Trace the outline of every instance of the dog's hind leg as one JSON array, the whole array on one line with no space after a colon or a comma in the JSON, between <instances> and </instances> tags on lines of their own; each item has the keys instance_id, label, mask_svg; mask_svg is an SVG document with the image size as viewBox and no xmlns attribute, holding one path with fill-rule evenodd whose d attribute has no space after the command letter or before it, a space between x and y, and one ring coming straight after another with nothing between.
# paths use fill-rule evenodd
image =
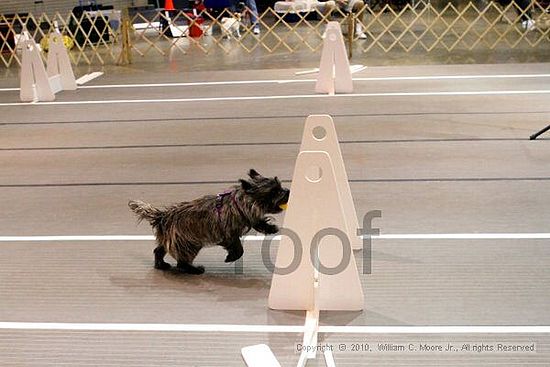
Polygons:
<instances>
[{"instance_id":1,"label":"dog's hind leg","mask_svg":"<svg viewBox=\"0 0 550 367\"><path fill-rule=\"evenodd\" d=\"M225 260L226 263L233 262L241 258L244 253L244 250L241 242L239 237L236 237L222 245L227 251L227 256Z\"/></svg>"},{"instance_id":2,"label":"dog's hind leg","mask_svg":"<svg viewBox=\"0 0 550 367\"><path fill-rule=\"evenodd\" d=\"M206 271L205 270L203 266L195 266L191 264L184 261L178 261L177 266L178 271L189 274L198 275L202 274Z\"/></svg>"},{"instance_id":3,"label":"dog's hind leg","mask_svg":"<svg viewBox=\"0 0 550 367\"><path fill-rule=\"evenodd\" d=\"M179 244L178 247L179 251L177 259L177 268L179 272L190 274L198 275L203 274L205 270L203 266L196 266L192 265L193 261L198 254L201 248L200 246L195 246L191 244L187 244L183 245Z\"/></svg>"},{"instance_id":4,"label":"dog's hind leg","mask_svg":"<svg viewBox=\"0 0 550 367\"><path fill-rule=\"evenodd\" d=\"M159 245L153 250L155 259L155 266L154 264L155 269L164 270L169 270L171 267L171 265L163 260L166 254L166 250L163 246Z\"/></svg>"}]
</instances>

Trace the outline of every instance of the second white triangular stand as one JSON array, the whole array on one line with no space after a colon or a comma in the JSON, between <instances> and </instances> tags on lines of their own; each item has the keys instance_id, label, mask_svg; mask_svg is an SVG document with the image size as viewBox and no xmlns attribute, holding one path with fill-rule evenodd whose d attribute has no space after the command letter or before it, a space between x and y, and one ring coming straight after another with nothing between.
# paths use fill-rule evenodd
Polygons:
<instances>
[{"instance_id":1,"label":"second white triangular stand","mask_svg":"<svg viewBox=\"0 0 550 367\"><path fill-rule=\"evenodd\" d=\"M22 42L22 59L20 85L20 99L25 102L42 101L51 101L55 100L55 95L50 85L47 73L41 58L40 52L36 43L33 39L27 39Z\"/></svg>"},{"instance_id":2,"label":"second white triangular stand","mask_svg":"<svg viewBox=\"0 0 550 367\"><path fill-rule=\"evenodd\" d=\"M294 246L298 246L302 255L298 266L291 272L287 274L275 271L272 281L269 298L269 307L273 309L288 310L330 310L357 311L363 309L363 294L355 261L348 236L341 194L338 187L332 162L328 153L321 151L304 151L299 154L295 168L287 210L284 221L284 228L294 231L301 243L294 243L287 235L281 238L276 261L276 268L285 269L293 262L295 254ZM317 298L314 294L315 281L318 282ZM320 264L314 264L317 258ZM340 234L339 239L333 234Z\"/></svg>"},{"instance_id":3,"label":"second white triangular stand","mask_svg":"<svg viewBox=\"0 0 550 367\"><path fill-rule=\"evenodd\" d=\"M353 82L343 37L339 23L335 21L330 21L327 25L324 38L318 77L315 89L316 93L327 93L331 94L338 93L353 93Z\"/></svg>"},{"instance_id":4,"label":"second white triangular stand","mask_svg":"<svg viewBox=\"0 0 550 367\"><path fill-rule=\"evenodd\" d=\"M50 35L49 42L49 46L47 62L47 72L52 90L55 94L56 93L62 90L77 90L77 85L67 50L63 42L63 36L59 31L55 31Z\"/></svg>"},{"instance_id":5,"label":"second white triangular stand","mask_svg":"<svg viewBox=\"0 0 550 367\"><path fill-rule=\"evenodd\" d=\"M362 239L356 234L359 227L358 219L349 184L348 178L335 127L332 117L328 115L311 115L306 119L300 151L324 151L328 153L331 158L335 173L335 177L337 186L341 195L341 200L344 212L344 217L347 231L346 232L350 240L353 249L358 250L362 249Z\"/></svg>"}]
</instances>

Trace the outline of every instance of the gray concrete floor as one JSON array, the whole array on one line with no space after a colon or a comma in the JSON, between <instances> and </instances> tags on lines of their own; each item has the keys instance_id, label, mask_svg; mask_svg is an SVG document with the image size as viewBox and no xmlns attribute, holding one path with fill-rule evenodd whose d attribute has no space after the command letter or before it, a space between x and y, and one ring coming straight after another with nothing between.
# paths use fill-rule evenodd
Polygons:
<instances>
[{"instance_id":1,"label":"gray concrete floor","mask_svg":"<svg viewBox=\"0 0 550 367\"><path fill-rule=\"evenodd\" d=\"M391 96L239 101L37 105L0 106L0 201L2 205L0 236L49 235L151 234L146 224L137 226L125 203L137 198L161 205L221 191L252 168L290 181L305 117L314 112L334 115L358 216L379 208L383 217L375 222L383 233L481 233L548 232L550 176L549 138L529 142L528 136L550 123L550 94L505 95ZM260 243L247 242L242 274L234 274L234 266L224 264L221 249L204 250L197 261L207 267L206 275L196 278L159 273L152 268L151 242L51 242L0 242L0 322L245 324L302 325L304 312L271 311L266 307L271 277L261 262ZM325 325L411 326L442 325L550 325L550 249L548 240L374 240L372 274L361 274L366 306L364 312L323 312L321 322ZM285 367L296 362L295 344L300 342L300 334L112 332L0 330L0 366L112 366L116 365L149 366L244 366L238 352L243 346L264 342L270 345ZM537 343L537 354L478 354L336 353L337 366L381 365L388 366L518 366L550 364L550 335L544 334L489 335L485 334L381 335L323 334L322 341L337 343L482 342ZM312 94L313 82L281 84L147 88L89 88L58 94L58 102ZM355 93L548 90L550 77L506 79L414 80L356 81ZM250 71L177 73L119 68L88 85L272 79L296 79L293 69ZM460 66L371 67L354 77L512 74L550 74L550 64ZM0 103L17 102L17 92L0 92ZM0 88L18 86L15 77L0 80ZM356 255L361 270L363 257ZM323 366L320 360L307 365Z\"/></svg>"}]
</instances>

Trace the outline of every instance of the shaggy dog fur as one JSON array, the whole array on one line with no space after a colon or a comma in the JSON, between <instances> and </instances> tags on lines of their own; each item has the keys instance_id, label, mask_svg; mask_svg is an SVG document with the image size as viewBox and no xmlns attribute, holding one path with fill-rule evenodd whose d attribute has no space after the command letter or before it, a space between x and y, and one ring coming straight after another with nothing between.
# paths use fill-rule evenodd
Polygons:
<instances>
[{"instance_id":1,"label":"shaggy dog fur","mask_svg":"<svg viewBox=\"0 0 550 367\"><path fill-rule=\"evenodd\" d=\"M282 211L281 206L287 203L289 196L289 190L282 187L277 177L271 178L265 178L252 168L249 172L249 180L241 179L238 185L233 186L232 190L216 195L208 195L189 202L182 202L162 209L156 208L142 201L130 201L128 206L137 214L139 221L146 219L153 228L157 241L157 246L154 251L155 259L155 268L166 271L172 267L163 259L167 253L177 260L177 269L182 272L193 274L202 274L205 269L201 266L194 266L193 261L203 247L219 245L227 250L227 256L224 262L232 262L238 260L244 253L240 237L253 228L259 232L266 234L273 234L278 232L278 227L268 222L272 219L265 214L274 214Z\"/></svg>"}]
</instances>

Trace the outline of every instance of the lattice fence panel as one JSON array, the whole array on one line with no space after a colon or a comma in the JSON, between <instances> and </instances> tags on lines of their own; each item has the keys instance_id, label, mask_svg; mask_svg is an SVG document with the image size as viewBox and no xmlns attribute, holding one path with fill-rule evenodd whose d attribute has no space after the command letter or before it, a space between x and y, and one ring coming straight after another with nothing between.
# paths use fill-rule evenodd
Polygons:
<instances>
[{"instance_id":1,"label":"lattice fence panel","mask_svg":"<svg viewBox=\"0 0 550 367\"><path fill-rule=\"evenodd\" d=\"M9 67L20 64L20 50L16 47L25 31L44 47L43 40L57 27L66 37L71 59L74 64L104 64L132 60L132 56L158 55L163 56L185 55L191 52L207 55L240 51L246 53L317 52L321 50L326 23L331 20L340 22L349 47L358 52L430 52L435 50L451 52L458 50L492 50L497 48L548 47L550 43L550 9L535 1L530 9L521 9L514 2L504 7L491 1L482 6L472 2L458 6L450 3L438 8L425 1L410 3L398 10L388 5L373 9L367 6L354 13L346 13L336 5L332 10L313 8L308 12L295 12L291 10L281 13L269 8L258 16L261 32L256 34L250 20L251 10L246 8L236 14L226 9L215 12L204 10L191 12L175 11L159 11L152 13L121 16L120 12L116 13L92 12L64 15L58 13L52 16L37 14L7 16L0 13L0 65ZM362 29L366 36L366 40L353 31L354 27ZM527 16L534 22L526 25Z\"/></svg>"}]
</instances>

